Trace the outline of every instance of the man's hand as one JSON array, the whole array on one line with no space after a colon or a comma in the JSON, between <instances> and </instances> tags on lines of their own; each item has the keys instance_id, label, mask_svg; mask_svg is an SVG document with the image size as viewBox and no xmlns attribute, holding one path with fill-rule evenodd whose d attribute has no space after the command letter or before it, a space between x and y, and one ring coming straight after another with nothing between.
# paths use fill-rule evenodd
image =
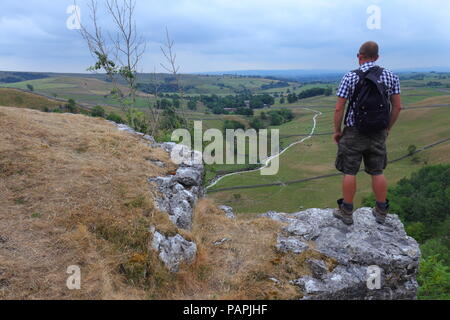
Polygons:
<instances>
[{"instance_id":1,"label":"man's hand","mask_svg":"<svg viewBox=\"0 0 450 320\"><path fill-rule=\"evenodd\" d=\"M339 144L339 142L343 135L342 132L336 132L335 134L334 132L334 136L333 138L336 144Z\"/></svg>"}]
</instances>

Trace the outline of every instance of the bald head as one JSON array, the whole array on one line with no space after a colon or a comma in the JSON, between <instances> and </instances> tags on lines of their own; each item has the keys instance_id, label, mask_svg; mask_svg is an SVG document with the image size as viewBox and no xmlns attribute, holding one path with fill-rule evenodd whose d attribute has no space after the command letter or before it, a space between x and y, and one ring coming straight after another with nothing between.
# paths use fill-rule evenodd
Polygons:
<instances>
[{"instance_id":1,"label":"bald head","mask_svg":"<svg viewBox=\"0 0 450 320\"><path fill-rule=\"evenodd\" d=\"M369 42L365 42L361 47L359 51L359 54L363 56L365 59L372 60L377 60L379 55L379 47L377 43L373 41L367 41Z\"/></svg>"}]
</instances>

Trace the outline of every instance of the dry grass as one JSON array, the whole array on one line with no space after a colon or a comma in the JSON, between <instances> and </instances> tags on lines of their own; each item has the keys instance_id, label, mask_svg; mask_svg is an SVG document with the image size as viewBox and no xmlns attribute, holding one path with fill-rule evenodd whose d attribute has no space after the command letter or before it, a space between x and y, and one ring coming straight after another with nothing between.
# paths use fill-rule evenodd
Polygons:
<instances>
[{"instance_id":1,"label":"dry grass","mask_svg":"<svg viewBox=\"0 0 450 320\"><path fill-rule=\"evenodd\" d=\"M190 292L184 292L184 296L176 297L184 299L296 299L302 296L298 288L290 284L289 281L310 273L306 260L310 258L319 258L324 259L332 270L335 262L313 250L309 250L300 255L279 252L276 248L276 238L283 225L270 219L249 215L233 220L226 218L223 212L218 209L212 200L204 199L199 202L196 209L193 233L200 250L200 256L194 268L203 281L196 291ZM225 238L231 239L217 246L212 243ZM277 284L269 278L274 278L281 281Z\"/></svg>"},{"instance_id":2,"label":"dry grass","mask_svg":"<svg viewBox=\"0 0 450 320\"><path fill-rule=\"evenodd\" d=\"M276 235L282 226L278 223L265 218L240 218L234 221L229 219L209 200L201 200L196 209L192 232L181 232L171 223L166 214L158 212L153 205L153 198L156 192L147 181L148 177L165 175L176 169L162 149L153 149L143 140L124 132L120 132L111 124L101 119L69 114L50 114L32 110L0 107L0 299L296 299L302 294L287 281L309 272L304 259L319 256L312 250L301 255L281 254L275 249ZM178 274L170 274L149 247L151 225L166 234L182 233L186 238L195 240L199 247L195 264L183 266ZM71 291L66 288L67 267L71 265L79 265L82 271L82 288L78 291ZM163 170L145 159L163 160L168 165ZM223 238L231 239L218 247L212 243ZM281 283L275 284L269 277L277 278Z\"/></svg>"},{"instance_id":3,"label":"dry grass","mask_svg":"<svg viewBox=\"0 0 450 320\"><path fill-rule=\"evenodd\" d=\"M48 99L44 97L31 93L24 92L20 90L9 88L0 88L0 106L8 106L13 107L28 108L40 110L44 110L46 107L50 109L58 108L59 106L65 104L55 100Z\"/></svg>"},{"instance_id":4,"label":"dry grass","mask_svg":"<svg viewBox=\"0 0 450 320\"><path fill-rule=\"evenodd\" d=\"M170 222L165 215L158 213L153 207L148 177L166 174L165 170L155 166L144 158L158 158L168 163L168 169L173 170L166 153L159 149L151 149L144 141L120 131L105 121L78 115L68 115L48 114L26 109L2 108L0 115L0 235L8 240L0 245L0 277L5 284L0 289L0 298L12 299L57 298L143 298L153 291L158 292L157 287L143 292L134 282L139 268L131 259L140 255L146 257L146 264L152 263L155 269L161 268L156 258L146 251L149 238L148 225L169 226ZM69 265L78 265L82 268L83 284L82 291L68 291L65 285L66 270Z\"/></svg>"}]
</instances>

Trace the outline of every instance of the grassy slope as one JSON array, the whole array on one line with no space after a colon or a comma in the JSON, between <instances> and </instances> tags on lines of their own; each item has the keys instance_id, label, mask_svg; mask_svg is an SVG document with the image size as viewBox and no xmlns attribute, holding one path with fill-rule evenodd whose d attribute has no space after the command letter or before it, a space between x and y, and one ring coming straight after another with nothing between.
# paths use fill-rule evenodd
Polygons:
<instances>
[{"instance_id":1,"label":"grassy slope","mask_svg":"<svg viewBox=\"0 0 450 320\"><path fill-rule=\"evenodd\" d=\"M47 106L47 108L52 109L58 107L64 103L57 101L36 95L36 94L24 92L19 90L6 88L0 88L0 106L7 106L25 108L30 108L40 110L44 110Z\"/></svg>"},{"instance_id":2,"label":"grassy slope","mask_svg":"<svg viewBox=\"0 0 450 320\"><path fill-rule=\"evenodd\" d=\"M0 107L0 207L0 234L8 239L5 246L0 246L0 263L8 285L0 291L0 298L42 298L46 299L71 298L135 298L145 297L147 293L127 283L125 278L117 272L120 263L130 270L138 266L130 264L131 259L145 255L148 236L145 225L153 222L159 226L169 222L154 211L146 177L165 173L144 158L155 157L168 162L167 155L159 150L152 150L143 141L119 131L112 125L104 121L79 115L58 115L23 109ZM84 281L82 291L68 291L65 286L66 268L74 264L82 267ZM159 270L156 258L149 257ZM132 271L127 271L132 279Z\"/></svg>"},{"instance_id":3,"label":"grassy slope","mask_svg":"<svg viewBox=\"0 0 450 320\"><path fill-rule=\"evenodd\" d=\"M0 228L0 263L2 287L0 299L293 299L301 297L301 292L287 281L311 273L305 261L310 258L323 259L331 269L333 261L311 250L298 255L278 253L275 249L276 235L281 229L280 223L264 218L248 219L248 216L235 220L228 219L210 200L202 200L196 209L192 232L177 230L165 214L159 212L153 207L154 188L147 183L148 177L166 175L175 169L167 154L160 149L153 149L143 140L124 132L120 132L111 124L101 119L69 114L52 114L26 109L0 107ZM183 266L178 274L170 274L162 265L155 253L149 249L150 236L149 229L152 225L165 234L172 235L178 232L188 239L194 239L198 247L197 261L192 265ZM82 273L82 290L69 291L66 287L67 267L71 265L80 265ZM164 169L154 166L148 158L161 159L168 166ZM233 239L218 247L211 243L226 237ZM268 278L275 277L283 283L276 284Z\"/></svg>"},{"instance_id":4,"label":"grassy slope","mask_svg":"<svg viewBox=\"0 0 450 320\"><path fill-rule=\"evenodd\" d=\"M55 76L47 78L20 82L16 83L2 84L3 87L18 88L25 90L29 84L33 86L35 91L38 92L43 93L49 96L54 96L60 98L67 99L71 98L78 102L94 105L98 104L103 105L117 105L117 102L109 96L112 88L111 84L102 80L94 78L73 77L65 76ZM147 96L148 98L149 96L143 93L139 93L139 105L144 107ZM120 86L121 89L125 94L127 91L126 87Z\"/></svg>"},{"instance_id":5,"label":"grassy slope","mask_svg":"<svg viewBox=\"0 0 450 320\"><path fill-rule=\"evenodd\" d=\"M335 199L340 195L340 178L328 178L323 180L297 184L283 187L270 187L247 190L240 190L216 193L210 195L219 202L234 206L240 212L260 212L271 210L295 211L302 207L333 206ZM281 157L279 174L272 176L262 176L258 173L241 174L226 178L217 184L216 188L267 183L300 179L336 172L334 166L336 147L329 136L316 136L306 142L291 149ZM450 136L448 121L450 110L446 107L437 108L404 110L398 124L393 131L388 143L390 160L399 157L407 153L408 146L412 144L420 147ZM413 164L409 159L391 165L386 172L392 184L424 165L424 163L433 164L450 162L450 146L448 143L420 154L421 163ZM310 131L311 118L297 118L295 122L280 128L282 134L294 131L305 133ZM317 132L325 132L330 131L333 113L328 111L323 114L318 122ZM358 202L370 192L369 179L364 174L360 179L360 191L357 198ZM241 198L236 199L233 194L240 194Z\"/></svg>"}]
</instances>

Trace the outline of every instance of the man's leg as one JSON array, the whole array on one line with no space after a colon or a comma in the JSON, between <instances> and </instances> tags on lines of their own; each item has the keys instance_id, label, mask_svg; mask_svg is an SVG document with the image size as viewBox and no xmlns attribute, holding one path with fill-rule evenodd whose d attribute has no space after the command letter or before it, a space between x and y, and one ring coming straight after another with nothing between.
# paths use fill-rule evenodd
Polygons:
<instances>
[{"instance_id":1,"label":"man's leg","mask_svg":"<svg viewBox=\"0 0 450 320\"><path fill-rule=\"evenodd\" d=\"M379 224L384 224L387 215L389 210L389 203L387 199L387 182L385 177L382 173L381 175L372 175L372 186L376 199L376 203L375 208L371 211Z\"/></svg>"},{"instance_id":2,"label":"man's leg","mask_svg":"<svg viewBox=\"0 0 450 320\"><path fill-rule=\"evenodd\" d=\"M372 175L372 186L374 194L375 194L376 200L379 203L386 203L387 195L387 181L384 175L382 174L380 175Z\"/></svg>"},{"instance_id":3,"label":"man's leg","mask_svg":"<svg viewBox=\"0 0 450 320\"><path fill-rule=\"evenodd\" d=\"M350 175L345 175L343 181L343 189L344 203L349 204L353 204L353 201L356 193L357 185L356 176Z\"/></svg>"},{"instance_id":4,"label":"man's leg","mask_svg":"<svg viewBox=\"0 0 450 320\"><path fill-rule=\"evenodd\" d=\"M356 176L352 175L345 174L343 181L343 192L344 198L337 201L339 208L333 211L333 216L341 220L348 225L353 225L353 214L354 210L353 201L356 191Z\"/></svg>"}]
</instances>

